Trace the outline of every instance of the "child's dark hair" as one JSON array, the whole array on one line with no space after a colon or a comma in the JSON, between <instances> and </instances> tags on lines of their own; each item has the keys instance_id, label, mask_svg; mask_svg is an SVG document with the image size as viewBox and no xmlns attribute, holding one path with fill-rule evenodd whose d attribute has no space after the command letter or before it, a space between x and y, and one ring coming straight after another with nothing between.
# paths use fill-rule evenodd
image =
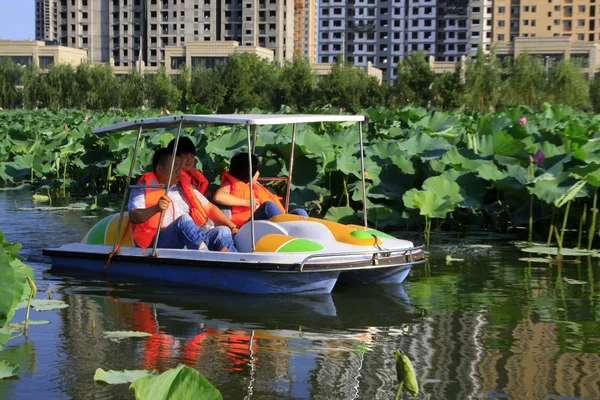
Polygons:
<instances>
[{"instance_id":1,"label":"child's dark hair","mask_svg":"<svg viewBox=\"0 0 600 400\"><path fill-rule=\"evenodd\" d=\"M190 138L186 136L180 136L179 141L177 148L177 155L188 154L196 154L196 149L194 144ZM167 149L172 153L175 142L175 138L168 144Z\"/></svg>"},{"instance_id":2,"label":"child's dark hair","mask_svg":"<svg viewBox=\"0 0 600 400\"><path fill-rule=\"evenodd\" d=\"M170 155L171 157L172 153L172 149L170 150L167 148L159 148L154 153L152 161L153 171L156 172L157 168L157 166L165 166Z\"/></svg>"},{"instance_id":3,"label":"child's dark hair","mask_svg":"<svg viewBox=\"0 0 600 400\"><path fill-rule=\"evenodd\" d=\"M241 181L245 183L249 183L248 152L243 152L235 155L231 158L229 172L232 176ZM259 159L252 153L252 177L259 169L261 164Z\"/></svg>"}]
</instances>

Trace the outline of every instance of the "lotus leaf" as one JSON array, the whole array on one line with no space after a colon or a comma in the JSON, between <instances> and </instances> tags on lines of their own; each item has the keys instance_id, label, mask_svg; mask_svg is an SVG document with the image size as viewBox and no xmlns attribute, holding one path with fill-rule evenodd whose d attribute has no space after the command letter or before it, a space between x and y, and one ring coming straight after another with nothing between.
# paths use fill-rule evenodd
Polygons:
<instances>
[{"instance_id":1,"label":"lotus leaf","mask_svg":"<svg viewBox=\"0 0 600 400\"><path fill-rule=\"evenodd\" d=\"M529 192L547 204L554 204L564 196L567 196L573 185L577 183L577 179L571 178L567 172L562 172L554 179L536 181L533 187L528 187ZM576 197L584 196L586 194L584 190L580 190L575 193Z\"/></svg>"},{"instance_id":2,"label":"lotus leaf","mask_svg":"<svg viewBox=\"0 0 600 400\"><path fill-rule=\"evenodd\" d=\"M525 158L527 154L526 145L521 141L514 138L508 134L503 132L498 132L492 135L478 136L475 139L480 154L484 156L500 155L510 157Z\"/></svg>"},{"instance_id":3,"label":"lotus leaf","mask_svg":"<svg viewBox=\"0 0 600 400\"><path fill-rule=\"evenodd\" d=\"M5 345L11 337L11 332L8 328L4 327L2 328L0 328L0 351L2 351Z\"/></svg>"},{"instance_id":4,"label":"lotus leaf","mask_svg":"<svg viewBox=\"0 0 600 400\"><path fill-rule=\"evenodd\" d=\"M212 384L197 371L184 365L179 364L176 368L167 371L157 376L149 376L137 380L130 385L130 390L134 392L136 400L146 400L189 399L194 398L206 400L222 400L222 395Z\"/></svg>"},{"instance_id":5,"label":"lotus leaf","mask_svg":"<svg viewBox=\"0 0 600 400\"><path fill-rule=\"evenodd\" d=\"M405 193L403 197L406 208L418 208L421 215L432 218L445 218L447 213L454 211L456 204L445 198L441 198L435 193L428 191L421 191L413 189Z\"/></svg>"},{"instance_id":6,"label":"lotus leaf","mask_svg":"<svg viewBox=\"0 0 600 400\"><path fill-rule=\"evenodd\" d=\"M410 155L419 157L419 158L427 160L441 158L452 146L445 138L437 137L433 138L426 134L422 133L418 133L407 140L399 144L400 149L406 152Z\"/></svg>"},{"instance_id":7,"label":"lotus leaf","mask_svg":"<svg viewBox=\"0 0 600 400\"><path fill-rule=\"evenodd\" d=\"M595 163L600 164L600 138L595 138L590 140L585 144L583 145L573 153L573 158L589 163Z\"/></svg>"},{"instance_id":8,"label":"lotus leaf","mask_svg":"<svg viewBox=\"0 0 600 400\"><path fill-rule=\"evenodd\" d=\"M508 173L501 171L492 161L487 163L479 166L476 170L478 176L486 180L491 181L499 181L508 177L509 177Z\"/></svg>"},{"instance_id":9,"label":"lotus leaf","mask_svg":"<svg viewBox=\"0 0 600 400\"><path fill-rule=\"evenodd\" d=\"M360 220L356 214L356 212L350 207L330 207L325 215L324 219L342 223L347 224L356 223L360 223Z\"/></svg>"},{"instance_id":10,"label":"lotus leaf","mask_svg":"<svg viewBox=\"0 0 600 400\"><path fill-rule=\"evenodd\" d=\"M136 370L130 370L118 371L110 370L106 371L99 367L95 372L94 377L94 381L98 383L111 384L118 384L129 383L134 382L139 379L148 376L158 376L158 371Z\"/></svg>"},{"instance_id":11,"label":"lotus leaf","mask_svg":"<svg viewBox=\"0 0 600 400\"><path fill-rule=\"evenodd\" d=\"M473 150L464 148L460 149L456 147L452 147L447 153L446 152L440 160L447 164L452 166L456 169L471 171L476 170L479 166L484 165L490 162L490 157L486 158L482 157L474 152Z\"/></svg>"},{"instance_id":12,"label":"lotus leaf","mask_svg":"<svg viewBox=\"0 0 600 400\"><path fill-rule=\"evenodd\" d=\"M63 301L59 300L51 300L33 299L30 304L32 308L39 312L43 311L47 311L60 309L67 308L69 305ZM17 305L17 309L26 307L27 303L23 301Z\"/></svg>"},{"instance_id":13,"label":"lotus leaf","mask_svg":"<svg viewBox=\"0 0 600 400\"><path fill-rule=\"evenodd\" d=\"M588 282L572 279L564 277L563 280L564 281L569 284L574 285L583 285L588 283Z\"/></svg>"},{"instance_id":14,"label":"lotus leaf","mask_svg":"<svg viewBox=\"0 0 600 400\"><path fill-rule=\"evenodd\" d=\"M452 131L455 131L457 126L459 126L458 119L454 116L449 115L442 112L434 112L431 114L426 116L412 125L415 127L421 127L427 131L435 133L448 133ZM451 132L457 134L460 132Z\"/></svg>"},{"instance_id":15,"label":"lotus leaf","mask_svg":"<svg viewBox=\"0 0 600 400\"><path fill-rule=\"evenodd\" d=\"M108 339L112 341L118 342L121 340L128 338L132 338L147 337L152 336L152 334L146 332L130 331L106 331L102 334Z\"/></svg>"},{"instance_id":16,"label":"lotus leaf","mask_svg":"<svg viewBox=\"0 0 600 400\"><path fill-rule=\"evenodd\" d=\"M20 372L20 366L17 364L10 361L4 360L0 360L0 380L3 379L14 376L18 375Z\"/></svg>"},{"instance_id":17,"label":"lotus leaf","mask_svg":"<svg viewBox=\"0 0 600 400\"><path fill-rule=\"evenodd\" d=\"M558 255L558 248L554 247L536 246L538 247L532 247L522 248L521 251L529 253L543 254L548 255ZM574 249L562 248L560 253L564 256L581 256L590 255L591 253L585 250Z\"/></svg>"},{"instance_id":18,"label":"lotus leaf","mask_svg":"<svg viewBox=\"0 0 600 400\"><path fill-rule=\"evenodd\" d=\"M487 191L484 181L476 176L474 173L463 171L458 171L451 169L444 172L441 176L449 181L456 182L460 188L460 195L463 199L459 204L461 207L474 209L480 206Z\"/></svg>"},{"instance_id":19,"label":"lotus leaf","mask_svg":"<svg viewBox=\"0 0 600 400\"><path fill-rule=\"evenodd\" d=\"M544 264L552 263L553 261L553 259L549 258L529 257L525 258L519 258L519 261L529 262L540 263L546 263Z\"/></svg>"},{"instance_id":20,"label":"lotus leaf","mask_svg":"<svg viewBox=\"0 0 600 400\"><path fill-rule=\"evenodd\" d=\"M483 116L478 120L477 128L477 132L481 135L493 135L498 133L504 130L512 124L512 121L508 118L504 116L497 116L493 114L489 115Z\"/></svg>"},{"instance_id":21,"label":"lotus leaf","mask_svg":"<svg viewBox=\"0 0 600 400\"><path fill-rule=\"evenodd\" d=\"M461 189L459 185L454 181L449 179L445 176L437 176L428 178L423 184L421 189L434 193L441 199L447 198L450 202L458 204L464 200L460 193Z\"/></svg>"}]
</instances>

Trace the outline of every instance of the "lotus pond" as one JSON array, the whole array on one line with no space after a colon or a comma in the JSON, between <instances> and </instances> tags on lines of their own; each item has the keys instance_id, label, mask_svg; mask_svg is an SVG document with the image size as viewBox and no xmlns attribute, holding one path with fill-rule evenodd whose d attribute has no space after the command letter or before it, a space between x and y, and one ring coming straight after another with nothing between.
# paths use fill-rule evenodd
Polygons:
<instances>
[{"instance_id":1,"label":"lotus pond","mask_svg":"<svg viewBox=\"0 0 600 400\"><path fill-rule=\"evenodd\" d=\"M324 296L259 297L133 284L129 282L105 281L99 276L66 276L54 274L40 249L76 241L104 214L95 210L34 210L30 190L0 191L0 227L8 241L23 242L21 253L33 269L39 297L64 301L69 307L50 311L31 311L30 319L50 321L45 325L30 325L28 334L8 341L0 354L0 359L21 365L17 377L0 380L0 399L36 399L42 392L47 399L134 399L128 384L104 385L94 383L95 370L165 370L183 364L199 371L222 392L224 399L393 399L398 386L394 356L398 348L411 358L420 388L419 398L440 399L496 398L525 399L600 399L600 268L597 258L579 257L581 264L555 264L518 261L527 255L508 242L515 237L474 230L469 234L434 234L429 264L413 269L405 285L345 288ZM110 337L106 332L133 331L144 333L137 337ZM13 320L22 321L24 310L18 310ZM424 235L407 233L422 243Z\"/></svg>"}]
</instances>

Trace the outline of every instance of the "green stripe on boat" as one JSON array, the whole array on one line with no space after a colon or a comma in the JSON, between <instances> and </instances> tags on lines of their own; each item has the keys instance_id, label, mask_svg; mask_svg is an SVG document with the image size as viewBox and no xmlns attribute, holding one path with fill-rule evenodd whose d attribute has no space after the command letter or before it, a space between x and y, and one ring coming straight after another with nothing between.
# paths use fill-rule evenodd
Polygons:
<instances>
[{"instance_id":1,"label":"green stripe on boat","mask_svg":"<svg viewBox=\"0 0 600 400\"><path fill-rule=\"evenodd\" d=\"M105 244L105 235L106 229L109 223L114 216L112 215L106 217L93 226L88 233L87 238L87 244Z\"/></svg>"},{"instance_id":2,"label":"green stripe on boat","mask_svg":"<svg viewBox=\"0 0 600 400\"><path fill-rule=\"evenodd\" d=\"M373 235L375 235L379 238L383 238L396 239L396 238L383 232L373 229L369 229L367 230L356 230L352 232L351 233L351 237L352 236L359 239L369 239L373 237Z\"/></svg>"},{"instance_id":3,"label":"green stripe on boat","mask_svg":"<svg viewBox=\"0 0 600 400\"><path fill-rule=\"evenodd\" d=\"M276 252L308 252L319 251L323 249L323 246L318 243L306 239L296 238L291 240L280 247Z\"/></svg>"}]
</instances>

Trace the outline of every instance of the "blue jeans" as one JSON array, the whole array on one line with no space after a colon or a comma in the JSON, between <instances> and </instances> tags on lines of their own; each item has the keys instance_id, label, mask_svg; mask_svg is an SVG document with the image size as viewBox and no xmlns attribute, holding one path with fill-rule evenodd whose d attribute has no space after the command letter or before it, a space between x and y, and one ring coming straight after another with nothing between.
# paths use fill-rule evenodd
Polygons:
<instances>
[{"instance_id":1,"label":"blue jeans","mask_svg":"<svg viewBox=\"0 0 600 400\"><path fill-rule=\"evenodd\" d=\"M204 242L210 251L219 251L225 247L232 252L236 252L236 250L230 228L223 226L217 226L212 229L205 231L200 229L189 215L183 215L168 226L161 229L157 247L162 248L178 248L199 249L200 245Z\"/></svg>"},{"instance_id":2,"label":"blue jeans","mask_svg":"<svg viewBox=\"0 0 600 400\"><path fill-rule=\"evenodd\" d=\"M255 210L254 215L255 220L268 220L272 217L281 214L281 212L277 206L273 201L267 201L261 205ZM304 217L308 217L307 212L303 209L294 209L288 213Z\"/></svg>"}]
</instances>

